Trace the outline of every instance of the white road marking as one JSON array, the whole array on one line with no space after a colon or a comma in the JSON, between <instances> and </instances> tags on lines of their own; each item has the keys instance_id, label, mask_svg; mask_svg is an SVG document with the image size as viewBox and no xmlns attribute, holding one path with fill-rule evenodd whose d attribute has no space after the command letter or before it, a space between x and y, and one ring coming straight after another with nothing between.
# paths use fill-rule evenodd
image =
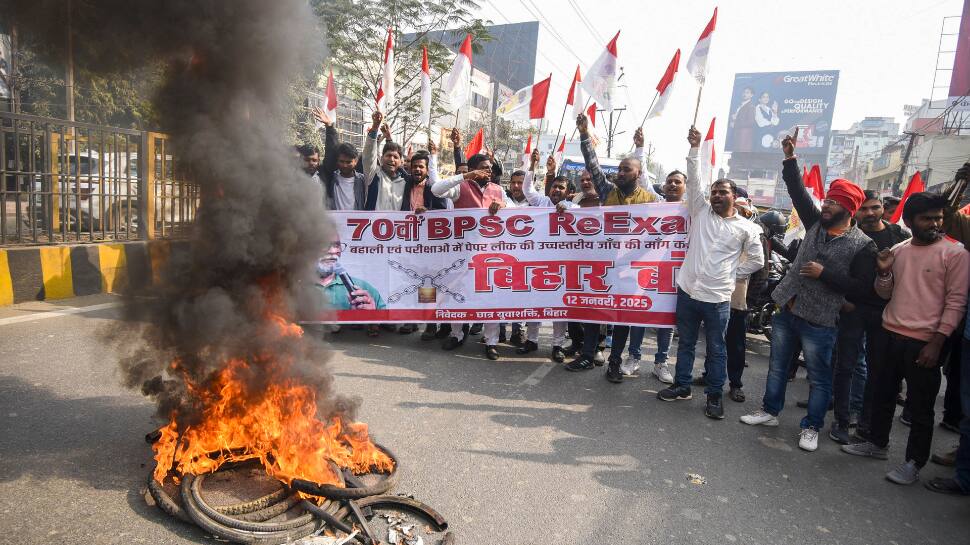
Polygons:
<instances>
[{"instance_id":1,"label":"white road marking","mask_svg":"<svg viewBox=\"0 0 970 545\"><path fill-rule=\"evenodd\" d=\"M550 371L556 367L555 362L547 362L540 366L521 383L522 386L536 386Z\"/></svg>"},{"instance_id":2,"label":"white road marking","mask_svg":"<svg viewBox=\"0 0 970 545\"><path fill-rule=\"evenodd\" d=\"M107 303L87 306L46 312L42 311L34 312L28 315L4 318L0 319L0 326L59 317L69 315L91 312L120 306L124 303L118 302Z\"/></svg>"}]
</instances>

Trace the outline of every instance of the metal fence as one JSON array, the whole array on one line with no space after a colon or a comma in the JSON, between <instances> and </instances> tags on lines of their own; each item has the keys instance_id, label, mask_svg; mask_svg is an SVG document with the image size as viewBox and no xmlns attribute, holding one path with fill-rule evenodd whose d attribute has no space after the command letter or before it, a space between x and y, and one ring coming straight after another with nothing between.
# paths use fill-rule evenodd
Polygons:
<instances>
[{"instance_id":1,"label":"metal fence","mask_svg":"<svg viewBox=\"0 0 970 545\"><path fill-rule=\"evenodd\" d=\"M199 201L199 190L181 175L166 135L27 115L0 112L0 246L48 244L110 240L119 241L177 237L194 220Z\"/></svg>"}]
</instances>

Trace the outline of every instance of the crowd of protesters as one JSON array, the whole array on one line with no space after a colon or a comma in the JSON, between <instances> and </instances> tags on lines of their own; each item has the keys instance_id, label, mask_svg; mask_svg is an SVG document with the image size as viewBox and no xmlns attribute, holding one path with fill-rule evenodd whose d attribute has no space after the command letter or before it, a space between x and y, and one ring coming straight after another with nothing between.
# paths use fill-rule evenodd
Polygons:
<instances>
[{"instance_id":1,"label":"crowd of protesters","mask_svg":"<svg viewBox=\"0 0 970 545\"><path fill-rule=\"evenodd\" d=\"M298 147L306 172L322 185L327 209L424 212L451 208L499 209L525 206L565 208L683 202L691 219L687 254L677 276L676 328L655 328L657 349L651 374L668 386L657 393L659 400L674 402L692 399L693 386L704 386L706 417L724 419L722 396L727 381L729 399L742 403L748 311L765 288L770 261L780 256L792 263L789 271L769 293L777 310L772 316L769 367L760 408L739 418L751 426L778 426L789 383L800 364L806 368L810 388L800 425L799 448L815 452L828 410L834 410L828 436L848 455L886 460L897 405L904 405L899 421L910 427L904 458L885 477L902 485L917 483L921 468L929 461L956 468L955 476L925 482L930 491L970 496L970 326L967 301L970 284L970 217L955 210L958 200L927 192L911 194L902 205L905 228L888 221L900 199L883 198L844 179L833 180L822 203L815 202L804 185L792 136L782 140L782 176L805 231L803 239L786 245L780 237L785 222L778 212L759 213L733 181L721 178L709 185L701 182L700 133L691 126L685 172L671 171L658 189L647 181L641 129L634 136L635 151L621 162L612 180L599 165L585 115L576 120L585 167L578 188L557 172L554 158L547 159L544 184L534 178L540 155L533 151L527 169L513 171L503 189L503 169L490 153L464 158L457 129L451 135L455 151L455 176L440 178L435 144L407 157L378 112L374 113L362 155L353 145L339 142L333 121L319 110L314 115L325 125L326 145L322 160L317 149ZM573 373L604 366L606 379L616 384L639 374L646 327L554 322L550 358ZM420 340L441 340L443 350L456 350L480 332L486 357L499 360L498 344L509 343L519 355L539 351L539 322L521 324L426 324ZM948 376L941 428L960 433L960 446L944 453L930 454L942 371ZM703 325L706 352L703 375L694 376L695 349ZM417 324L368 326L368 335L378 336L381 328L407 335L417 331ZM667 367L668 353L675 330L679 338L674 369ZM970 176L970 162L958 172L957 181Z\"/></svg>"}]
</instances>

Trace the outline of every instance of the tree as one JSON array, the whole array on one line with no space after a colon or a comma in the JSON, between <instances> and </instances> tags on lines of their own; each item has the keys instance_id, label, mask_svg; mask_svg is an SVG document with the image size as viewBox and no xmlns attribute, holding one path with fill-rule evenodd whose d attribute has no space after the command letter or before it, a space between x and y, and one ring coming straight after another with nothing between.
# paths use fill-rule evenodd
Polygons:
<instances>
[{"instance_id":1,"label":"tree","mask_svg":"<svg viewBox=\"0 0 970 545\"><path fill-rule=\"evenodd\" d=\"M475 18L472 13L481 8L475 0L311 0L311 5L326 31L329 49L329 60L335 71L340 73L340 84L342 93L364 104L373 104L382 71L386 29L394 28L396 100L390 111L385 112L388 122L399 131L416 131L416 121L420 116L420 71L423 46L427 46L432 78L432 124L444 115L439 98L439 82L450 69L453 56L449 49L456 50L467 33L473 35L473 50L481 51L481 43L490 40L486 27L491 21Z\"/></svg>"}]
</instances>

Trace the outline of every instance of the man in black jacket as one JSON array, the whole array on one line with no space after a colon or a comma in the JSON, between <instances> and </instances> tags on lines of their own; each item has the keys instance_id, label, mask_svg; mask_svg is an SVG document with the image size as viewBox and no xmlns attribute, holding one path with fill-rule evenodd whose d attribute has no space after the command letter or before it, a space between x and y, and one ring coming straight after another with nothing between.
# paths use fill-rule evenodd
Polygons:
<instances>
[{"instance_id":1,"label":"man in black jacket","mask_svg":"<svg viewBox=\"0 0 970 545\"><path fill-rule=\"evenodd\" d=\"M862 292L851 292L846 294L847 303L840 314L838 336L833 360L834 374L833 378L834 420L829 435L832 440L842 444L850 443L849 428L854 419L859 425L858 433L864 437L868 428L868 407L872 404L863 402L871 399L872 392L865 398L866 386L867 352L865 348L865 337L872 338L881 327L881 316L887 302L878 296L871 285ZM898 226L882 219L884 210L880 196L873 191L866 191L864 201L855 215L855 220L860 228L876 245L878 251L892 247L911 237Z\"/></svg>"},{"instance_id":2,"label":"man in black jacket","mask_svg":"<svg viewBox=\"0 0 970 545\"><path fill-rule=\"evenodd\" d=\"M854 224L853 216L865 198L862 190L847 180L835 180L819 210L804 185L795 155L795 137L786 136L782 144L785 155L783 163L783 177L795 208L806 229L806 233L790 272L773 291L772 298L781 308L772 321L772 342L767 382L761 409L742 417L741 421L750 425L779 426L777 417L784 404L790 361L800 341L804 353L811 387L807 414L802 420L799 448L814 452L818 446L818 432L823 426L832 391L832 354L838 334L837 325L846 294L863 293L874 283L876 245Z\"/></svg>"},{"instance_id":3,"label":"man in black jacket","mask_svg":"<svg viewBox=\"0 0 970 545\"><path fill-rule=\"evenodd\" d=\"M325 126L325 149L323 159L320 163L317 175L323 184L325 207L329 210L364 210L366 198L366 186L363 173L357 170L359 155L356 148L352 144L339 142L334 122L322 109L316 108L313 112L314 118Z\"/></svg>"}]
</instances>

